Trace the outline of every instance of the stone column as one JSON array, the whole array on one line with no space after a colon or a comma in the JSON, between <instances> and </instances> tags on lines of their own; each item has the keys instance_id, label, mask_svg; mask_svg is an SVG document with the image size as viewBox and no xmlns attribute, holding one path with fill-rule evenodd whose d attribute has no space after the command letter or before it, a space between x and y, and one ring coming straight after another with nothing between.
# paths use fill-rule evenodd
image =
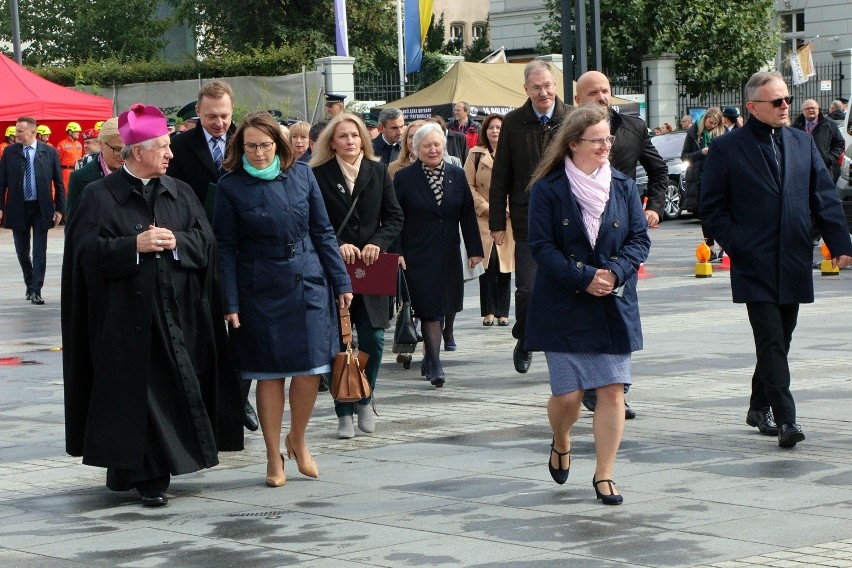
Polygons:
<instances>
[{"instance_id":1,"label":"stone column","mask_svg":"<svg viewBox=\"0 0 852 568\"><path fill-rule=\"evenodd\" d=\"M837 62L839 60L842 64L842 69L844 77L841 81L841 85L840 92L842 97L849 98L852 93L852 49L841 49L830 52Z\"/></svg>"},{"instance_id":2,"label":"stone column","mask_svg":"<svg viewBox=\"0 0 852 568\"><path fill-rule=\"evenodd\" d=\"M351 57L337 56L332 56L328 57L320 58L314 60L317 69L323 76L325 92L345 95L347 98L347 102L354 100L355 96L354 75L354 68L355 58Z\"/></svg>"},{"instance_id":3,"label":"stone column","mask_svg":"<svg viewBox=\"0 0 852 568\"><path fill-rule=\"evenodd\" d=\"M677 54L663 54L659 56L645 56L641 57L642 65L643 80L647 77L651 84L646 87L647 126L652 129L669 121L675 128L678 124L678 106L677 102L678 88L675 66Z\"/></svg>"}]
</instances>

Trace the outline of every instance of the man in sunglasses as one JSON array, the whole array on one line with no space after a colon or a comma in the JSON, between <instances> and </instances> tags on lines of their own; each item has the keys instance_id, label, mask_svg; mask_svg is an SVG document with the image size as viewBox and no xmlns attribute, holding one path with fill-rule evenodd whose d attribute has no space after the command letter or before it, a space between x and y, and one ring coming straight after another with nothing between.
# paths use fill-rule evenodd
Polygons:
<instances>
[{"instance_id":1,"label":"man in sunglasses","mask_svg":"<svg viewBox=\"0 0 852 568\"><path fill-rule=\"evenodd\" d=\"M852 263L852 244L844 215L829 172L810 135L789 126L792 98L782 77L779 73L758 72L751 76L745 87L746 103L750 116L744 126L714 140L704 167L699 209L702 220L731 258L731 289L734 303L745 303L756 346L757 363L752 379L752 390L746 423L766 435L777 436L779 447L791 447L806 438L797 422L795 404L790 389L790 374L787 358L800 303L814 302L814 288L811 270L813 251L810 235L812 219L832 254L832 265L844 267Z\"/></svg>"}]
</instances>

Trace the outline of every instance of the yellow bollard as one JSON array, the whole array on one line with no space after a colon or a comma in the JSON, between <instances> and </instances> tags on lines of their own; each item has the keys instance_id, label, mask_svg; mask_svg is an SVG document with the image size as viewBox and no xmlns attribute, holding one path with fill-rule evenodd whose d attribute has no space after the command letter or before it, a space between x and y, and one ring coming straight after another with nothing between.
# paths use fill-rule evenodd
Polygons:
<instances>
[{"instance_id":1,"label":"yellow bollard","mask_svg":"<svg viewBox=\"0 0 852 568\"><path fill-rule=\"evenodd\" d=\"M822 276L839 275L840 271L840 268L836 266L832 266L832 262L831 261L832 257L825 243L823 243L821 247L821 252L824 259L820 264L820 268Z\"/></svg>"},{"instance_id":2,"label":"yellow bollard","mask_svg":"<svg viewBox=\"0 0 852 568\"><path fill-rule=\"evenodd\" d=\"M709 262L711 252L709 246L703 242L696 248L696 257L698 262L695 266L695 278L705 278L712 277L712 273L713 271L712 266Z\"/></svg>"}]
</instances>

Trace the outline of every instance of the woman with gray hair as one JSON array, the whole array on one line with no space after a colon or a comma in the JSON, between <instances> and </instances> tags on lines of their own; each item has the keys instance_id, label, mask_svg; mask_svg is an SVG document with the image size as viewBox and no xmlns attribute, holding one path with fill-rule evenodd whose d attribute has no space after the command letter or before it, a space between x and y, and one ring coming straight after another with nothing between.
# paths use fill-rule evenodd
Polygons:
<instances>
[{"instance_id":1,"label":"woman with gray hair","mask_svg":"<svg viewBox=\"0 0 852 568\"><path fill-rule=\"evenodd\" d=\"M118 118L114 117L105 121L102 125L98 138L101 144L101 150L94 158L81 168L72 172L69 179L66 209L66 220L71 218L82 197L85 187L94 181L100 179L118 169L124 164L125 160L122 154L123 143L118 128Z\"/></svg>"},{"instance_id":2,"label":"woman with gray hair","mask_svg":"<svg viewBox=\"0 0 852 568\"><path fill-rule=\"evenodd\" d=\"M421 371L434 387L441 387L446 381L440 358L440 350L445 315L453 315L462 310L464 293L459 227L468 252L467 265L472 268L480 263L483 255L473 200L463 170L444 161L445 135L438 124L426 123L416 131L413 142L418 158L413 164L399 171L393 179L397 197L404 214L404 220L399 242L414 312L420 318L425 350Z\"/></svg>"}]
</instances>

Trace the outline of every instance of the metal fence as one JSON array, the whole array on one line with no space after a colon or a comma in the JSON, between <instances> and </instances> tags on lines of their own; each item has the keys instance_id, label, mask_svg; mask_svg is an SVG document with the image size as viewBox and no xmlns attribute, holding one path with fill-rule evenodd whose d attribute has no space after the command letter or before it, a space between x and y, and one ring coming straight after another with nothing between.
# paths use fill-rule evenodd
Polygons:
<instances>
[{"instance_id":1,"label":"metal fence","mask_svg":"<svg viewBox=\"0 0 852 568\"><path fill-rule=\"evenodd\" d=\"M844 77L841 61L815 64L816 75L803 84L796 86L792 86L792 78L790 74L783 75L785 81L788 85L790 94L794 97L791 113L791 118L795 118L800 113L801 103L808 99L813 99L817 101L822 109L827 113L831 102L841 96L842 81ZM689 108L702 108L732 106L739 107L744 116L748 114L745 108L745 80L740 88L728 91L713 93L708 93L694 96L687 93L683 83L679 81L678 88L679 114L687 114Z\"/></svg>"},{"instance_id":2,"label":"metal fence","mask_svg":"<svg viewBox=\"0 0 852 568\"><path fill-rule=\"evenodd\" d=\"M364 71L354 73L355 93L355 99L363 101L394 101L401 98L399 71ZM407 76L407 80L405 84L405 96L409 95L417 91L421 88L419 73L414 73Z\"/></svg>"},{"instance_id":3,"label":"metal fence","mask_svg":"<svg viewBox=\"0 0 852 568\"><path fill-rule=\"evenodd\" d=\"M641 74L636 76L629 76L613 74L603 71L610 79L610 86L612 95L616 96L625 95L642 95L646 94L646 81L642 78Z\"/></svg>"}]
</instances>

